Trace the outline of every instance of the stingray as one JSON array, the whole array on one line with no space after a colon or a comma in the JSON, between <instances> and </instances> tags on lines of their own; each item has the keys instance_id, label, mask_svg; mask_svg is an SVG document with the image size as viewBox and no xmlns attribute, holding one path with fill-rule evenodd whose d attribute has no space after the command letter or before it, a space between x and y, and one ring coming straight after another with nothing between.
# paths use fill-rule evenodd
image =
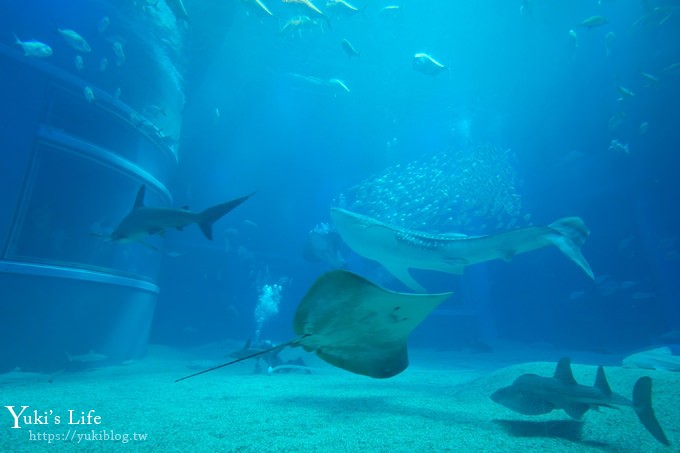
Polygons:
<instances>
[{"instance_id":1,"label":"stingray","mask_svg":"<svg viewBox=\"0 0 680 453\"><path fill-rule=\"evenodd\" d=\"M354 373L375 378L390 378L400 373L408 367L407 341L410 334L440 303L450 297L452 293L428 294L408 294L395 292L382 288L360 276L344 270L337 270L325 274L318 278L308 291L298 306L294 319L293 326L296 338L269 349L262 351L198 372L174 381L177 382L287 347L301 347L310 352L315 352L319 358L332 365Z\"/></svg>"}]
</instances>

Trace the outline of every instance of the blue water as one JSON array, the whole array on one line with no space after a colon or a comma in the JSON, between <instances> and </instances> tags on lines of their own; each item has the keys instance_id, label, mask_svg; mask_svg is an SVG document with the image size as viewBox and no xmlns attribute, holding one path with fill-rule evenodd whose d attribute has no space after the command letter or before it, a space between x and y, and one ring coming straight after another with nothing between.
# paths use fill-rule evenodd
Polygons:
<instances>
[{"instance_id":1,"label":"blue water","mask_svg":"<svg viewBox=\"0 0 680 453\"><path fill-rule=\"evenodd\" d=\"M220 340L253 338L256 330L255 308L264 285L281 284L280 310L261 325L261 337L281 342L293 336L291 323L297 304L313 281L332 266L303 258L309 231L329 218L329 207L338 205L341 194L357 198L356 185L379 187L378 177L391 170L391 182L413 180L421 169L427 182L431 156L448 152L452 170L481 146L495 149L488 161L465 160L470 172L503 173L503 189L522 200L517 212L490 215L488 210L467 222L460 221L462 210L420 181L420 193L400 192L415 201L386 208L384 221L420 208L435 199L441 209L454 206L445 219L431 212L438 225L402 225L428 231L491 234L516 226L545 225L563 216L581 216L592 232L582 250L597 277L594 283L553 247L517 257L510 263L492 262L468 268L463 277L417 271L414 276L431 291L452 290L457 294L413 333L412 344L448 349L503 340L547 343L566 348L622 353L656 344L663 333L680 328L680 218L677 214L680 160L680 68L663 70L680 61L680 13L635 22L658 6L678 7L677 2L584 0L563 3L529 1L521 12L521 1L399 1L400 12L380 12L389 2L355 2L364 11L351 17L333 17L299 33L282 34L278 31L295 12L290 5L269 1L278 20L260 16L249 2L186 1L191 23L168 21L168 10L160 0L158 10L142 1L141 2L5 1L0 8L0 41L14 47L12 34L49 43L55 52L48 62L109 94L121 87L121 101L140 112L150 103L163 105L157 82L164 73L164 93L172 92L173 123L165 127L177 138L178 165L168 184L175 205L198 210L255 191L253 198L216 224L214 241L207 241L196 227L167 234L161 271L156 281L160 290L149 341L176 346L191 346ZM395 290L407 290L376 264L365 261L341 243L340 251L350 269ZM54 30L72 27L89 40L94 49L81 73L73 65L74 52ZM416 52L427 52L450 69L436 76L424 75L411 67ZM479 182L456 187L457 178L449 178L452 194L473 198L487 208L492 201ZM127 60L117 68L110 44L123 38ZM578 24L592 15L606 16L610 23L590 30ZM360 51L360 57L348 57L339 44L344 37ZM100 34L96 28L104 15L111 18L110 30ZM163 64L149 65L159 48L168 58ZM345 82L351 93L327 83L333 77ZM450 313L461 306L473 317L458 318ZM110 62L106 71L96 69L103 56ZM136 187L124 188L131 206ZM613 139L628 146L628 152L611 146ZM650 83L640 72L654 75L659 83ZM619 86L635 93L625 96Z\"/></svg>"}]
</instances>

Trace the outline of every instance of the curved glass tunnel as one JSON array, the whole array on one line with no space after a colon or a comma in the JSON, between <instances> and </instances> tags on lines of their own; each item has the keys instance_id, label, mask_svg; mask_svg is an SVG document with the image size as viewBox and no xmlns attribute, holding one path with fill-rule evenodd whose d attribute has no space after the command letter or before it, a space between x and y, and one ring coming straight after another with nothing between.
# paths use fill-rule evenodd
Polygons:
<instances>
[{"instance_id":1,"label":"curved glass tunnel","mask_svg":"<svg viewBox=\"0 0 680 453\"><path fill-rule=\"evenodd\" d=\"M141 356L145 350L158 291L156 283L162 254L138 244L122 245L104 239L131 209L138 189L143 184L147 185L146 203L165 206L173 201L165 185L176 164L176 154L165 137L148 125L142 116L112 95L91 85L96 101L92 102L83 94L88 84L57 67L39 60L24 58L16 48L0 47L0 65L13 69L4 76L12 81L0 86L0 95L4 101L0 107L0 140L3 158L0 167L0 183L3 196L0 203L0 343L11 346L0 350L0 371L13 369L49 371L77 366L94 357L102 363L118 363Z\"/></svg>"}]
</instances>

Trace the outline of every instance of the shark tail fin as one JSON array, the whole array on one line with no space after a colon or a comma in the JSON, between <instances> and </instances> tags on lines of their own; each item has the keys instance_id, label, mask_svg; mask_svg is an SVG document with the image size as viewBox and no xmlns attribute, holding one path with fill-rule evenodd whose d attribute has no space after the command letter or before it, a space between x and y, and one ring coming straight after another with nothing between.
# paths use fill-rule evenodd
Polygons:
<instances>
[{"instance_id":1,"label":"shark tail fin","mask_svg":"<svg viewBox=\"0 0 680 453\"><path fill-rule=\"evenodd\" d=\"M633 407L640 421L653 437L665 445L671 445L659 423L652 408L651 394L652 384L651 378L645 376L638 379L634 387L633 394Z\"/></svg>"},{"instance_id":2,"label":"shark tail fin","mask_svg":"<svg viewBox=\"0 0 680 453\"><path fill-rule=\"evenodd\" d=\"M548 227L558 234L548 238L556 246L569 258L574 262L593 280L594 276L589 264L581 252L581 247L585 242L590 232L581 218L577 217L568 217L557 220Z\"/></svg>"},{"instance_id":3,"label":"shark tail fin","mask_svg":"<svg viewBox=\"0 0 680 453\"><path fill-rule=\"evenodd\" d=\"M254 193L249 194L249 195L208 208L199 213L198 225L205 236L210 240L212 240L212 224L218 220L229 212L237 207L251 197Z\"/></svg>"}]
</instances>

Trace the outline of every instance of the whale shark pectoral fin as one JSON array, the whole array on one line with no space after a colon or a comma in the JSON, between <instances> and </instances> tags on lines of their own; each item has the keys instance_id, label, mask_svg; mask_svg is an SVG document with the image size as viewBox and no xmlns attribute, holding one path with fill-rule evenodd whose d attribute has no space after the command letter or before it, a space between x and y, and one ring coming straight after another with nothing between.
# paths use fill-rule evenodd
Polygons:
<instances>
[{"instance_id":1,"label":"whale shark pectoral fin","mask_svg":"<svg viewBox=\"0 0 680 453\"><path fill-rule=\"evenodd\" d=\"M412 290L418 292L423 293L427 293L426 289L419 284L411 275L408 268L404 266L400 263L395 263L381 262L382 265L395 277Z\"/></svg>"},{"instance_id":2,"label":"whale shark pectoral fin","mask_svg":"<svg viewBox=\"0 0 680 453\"><path fill-rule=\"evenodd\" d=\"M516 255L517 254L516 250L509 249L504 251L502 256L501 257L502 260L506 262L511 262Z\"/></svg>"},{"instance_id":3,"label":"whale shark pectoral fin","mask_svg":"<svg viewBox=\"0 0 680 453\"><path fill-rule=\"evenodd\" d=\"M442 264L436 269L444 272L456 275L463 275L465 267L471 264L465 258L459 257L452 257L444 259Z\"/></svg>"}]
</instances>

